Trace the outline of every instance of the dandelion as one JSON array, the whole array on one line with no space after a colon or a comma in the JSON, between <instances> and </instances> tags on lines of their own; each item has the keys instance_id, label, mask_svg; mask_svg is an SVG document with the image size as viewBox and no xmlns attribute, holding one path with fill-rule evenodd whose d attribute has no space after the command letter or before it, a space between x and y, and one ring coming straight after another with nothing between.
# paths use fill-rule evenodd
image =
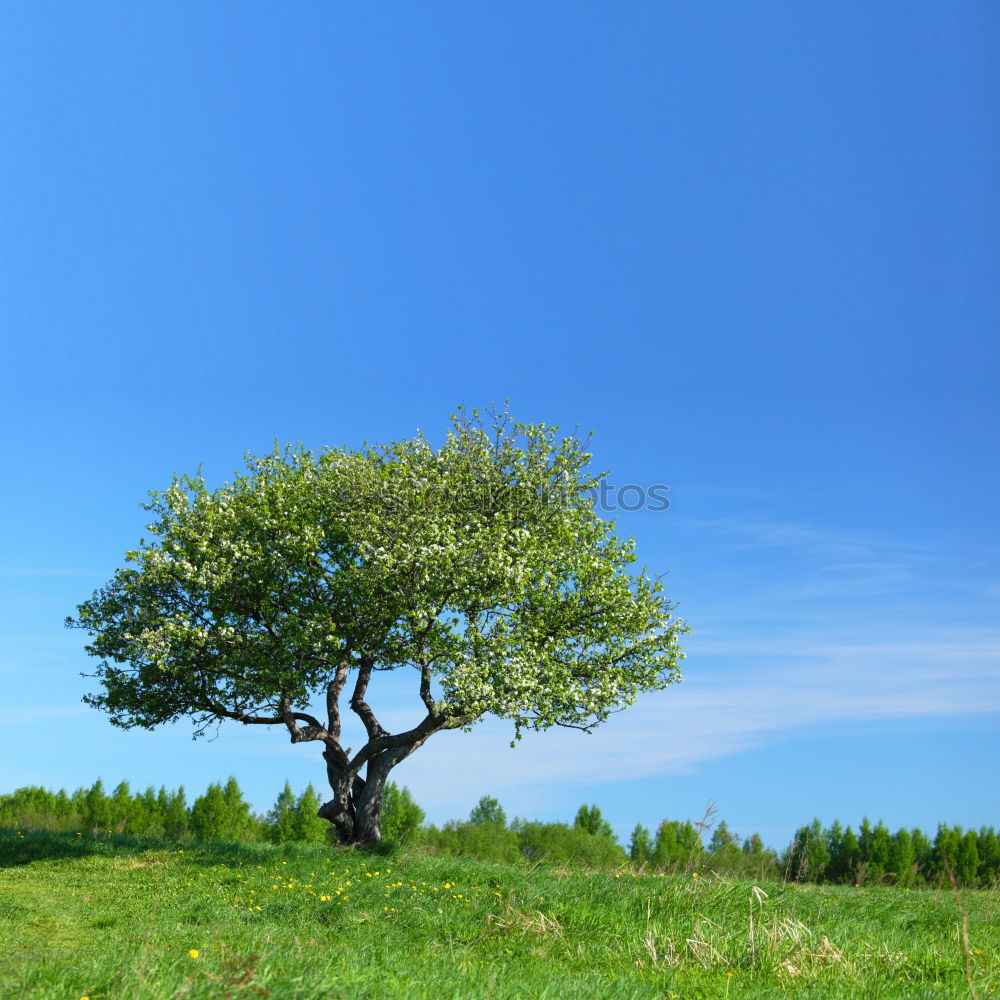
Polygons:
<instances>
[{"instance_id":1,"label":"dandelion","mask_svg":"<svg viewBox=\"0 0 1000 1000\"><path fill-rule=\"evenodd\" d=\"M188 952L189 957L192 959L197 959L199 956L199 951L196 949L190 949Z\"/></svg>"}]
</instances>

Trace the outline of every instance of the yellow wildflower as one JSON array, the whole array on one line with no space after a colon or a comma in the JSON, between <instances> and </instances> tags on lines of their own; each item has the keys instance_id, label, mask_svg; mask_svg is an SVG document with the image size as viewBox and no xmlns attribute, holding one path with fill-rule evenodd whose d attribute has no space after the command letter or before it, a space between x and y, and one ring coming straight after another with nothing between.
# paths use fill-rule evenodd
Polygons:
<instances>
[{"instance_id":1,"label":"yellow wildflower","mask_svg":"<svg viewBox=\"0 0 1000 1000\"><path fill-rule=\"evenodd\" d=\"M189 957L192 959L197 959L199 956L199 951L196 949L190 949L188 952Z\"/></svg>"}]
</instances>

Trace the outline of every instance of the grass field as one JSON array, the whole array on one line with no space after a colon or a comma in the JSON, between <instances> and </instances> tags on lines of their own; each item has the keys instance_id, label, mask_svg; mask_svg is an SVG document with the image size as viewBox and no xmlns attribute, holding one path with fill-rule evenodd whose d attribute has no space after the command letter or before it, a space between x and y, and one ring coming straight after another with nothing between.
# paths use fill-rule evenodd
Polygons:
<instances>
[{"instance_id":1,"label":"grass field","mask_svg":"<svg viewBox=\"0 0 1000 1000\"><path fill-rule=\"evenodd\" d=\"M988 997L1000 991L1000 893L993 891L914 890L762 884L713 876L710 872L667 877L618 872L589 873L546 866L508 866L399 852L378 855L311 847L128 840L122 837L3 831L0 842L0 996L44 998L324 998L634 998L901 998Z\"/></svg>"}]
</instances>

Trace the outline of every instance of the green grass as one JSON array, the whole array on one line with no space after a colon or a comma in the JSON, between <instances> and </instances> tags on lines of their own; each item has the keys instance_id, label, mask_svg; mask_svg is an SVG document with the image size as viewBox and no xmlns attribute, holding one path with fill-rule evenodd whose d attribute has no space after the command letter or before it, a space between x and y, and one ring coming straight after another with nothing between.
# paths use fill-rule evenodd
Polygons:
<instances>
[{"instance_id":1,"label":"green grass","mask_svg":"<svg viewBox=\"0 0 1000 1000\"><path fill-rule=\"evenodd\" d=\"M996 891L940 891L763 884L711 875L669 877L573 871L547 866L508 866L410 853L369 854L304 846L203 844L7 831L0 834L0 996L44 998L304 998L352 1000L394 998L673 998L899 998L988 997L1000 988L1000 897ZM967 920L969 951L963 946L962 921Z\"/></svg>"}]
</instances>

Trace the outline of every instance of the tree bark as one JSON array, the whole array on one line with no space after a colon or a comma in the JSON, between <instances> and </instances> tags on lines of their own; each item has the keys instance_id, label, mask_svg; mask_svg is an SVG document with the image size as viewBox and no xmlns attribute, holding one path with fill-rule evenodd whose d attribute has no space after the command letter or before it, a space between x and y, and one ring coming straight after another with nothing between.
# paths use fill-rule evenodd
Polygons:
<instances>
[{"instance_id":1,"label":"tree bark","mask_svg":"<svg viewBox=\"0 0 1000 1000\"><path fill-rule=\"evenodd\" d=\"M436 732L465 725L470 719L462 716L447 716L439 711L430 691L430 665L426 662L422 663L420 696L429 712L417 726L403 733L390 734L380 724L364 698L374 663L370 657L364 657L350 706L363 722L369 740L352 759L350 747L345 751L339 743L340 721L335 702L346 676L346 668L339 671L328 692L330 730L324 730L309 717L291 715L287 699L282 705L282 714L294 742L322 738L327 746L323 753L333 797L318 810L318 815L336 826L341 845L371 845L381 841L380 814L383 789L390 771ZM298 726L298 719L308 722L305 729ZM360 778L361 768L365 768L365 779Z\"/></svg>"},{"instance_id":2,"label":"tree bark","mask_svg":"<svg viewBox=\"0 0 1000 1000\"><path fill-rule=\"evenodd\" d=\"M351 766L343 767L337 759L338 755L330 750L323 752L327 762L328 778L334 797L319 808L318 815L332 823L336 827L341 845L364 846L376 844L381 841L380 815L383 789L391 769L412 751L413 746L404 746L382 751L367 759L365 779L353 773Z\"/></svg>"}]
</instances>

